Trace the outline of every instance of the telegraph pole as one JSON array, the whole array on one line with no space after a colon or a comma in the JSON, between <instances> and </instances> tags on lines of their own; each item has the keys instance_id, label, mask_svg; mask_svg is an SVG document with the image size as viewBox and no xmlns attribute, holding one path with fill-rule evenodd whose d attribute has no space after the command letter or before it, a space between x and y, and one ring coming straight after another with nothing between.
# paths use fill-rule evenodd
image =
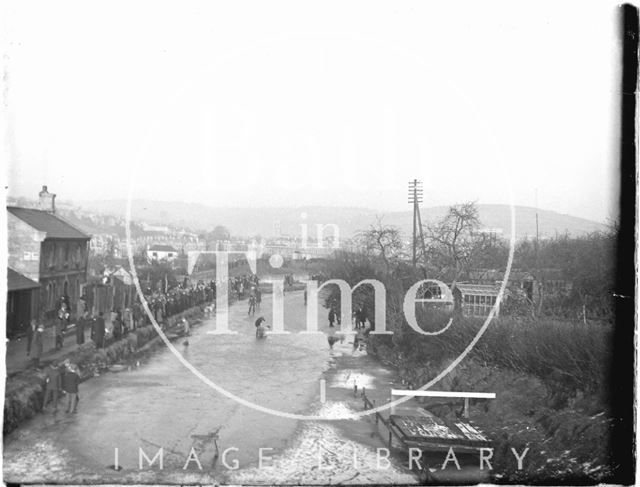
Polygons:
<instances>
[{"instance_id":1,"label":"telegraph pole","mask_svg":"<svg viewBox=\"0 0 640 487\"><path fill-rule=\"evenodd\" d=\"M417 232L419 226L420 237L421 235L423 253L425 251L424 244L424 240L422 227L419 208L419 205L422 201L423 192L422 187L422 182L415 179L409 182L409 203L413 205L413 238L412 245L413 255L412 264L415 269L417 262Z\"/></svg>"},{"instance_id":2,"label":"telegraph pole","mask_svg":"<svg viewBox=\"0 0 640 487\"><path fill-rule=\"evenodd\" d=\"M535 207L536 229L536 235L535 248L536 252L535 256L536 260L536 272L538 271L539 263L539 227L538 204L538 191L536 187L535 192Z\"/></svg>"},{"instance_id":3,"label":"telegraph pole","mask_svg":"<svg viewBox=\"0 0 640 487\"><path fill-rule=\"evenodd\" d=\"M538 282L537 288L539 300L538 303L538 314L540 313L542 305L542 292L543 294L542 284L540 276L539 263L539 226L538 203L538 190L539 189L535 188L535 214L536 230L535 253L535 278ZM534 301L535 303L535 296Z\"/></svg>"}]
</instances>

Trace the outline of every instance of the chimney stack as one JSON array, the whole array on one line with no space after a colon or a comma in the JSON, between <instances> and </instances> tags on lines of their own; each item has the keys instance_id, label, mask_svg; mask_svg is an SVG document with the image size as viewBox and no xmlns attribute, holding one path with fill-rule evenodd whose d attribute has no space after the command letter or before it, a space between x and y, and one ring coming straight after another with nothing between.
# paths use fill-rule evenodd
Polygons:
<instances>
[{"instance_id":1,"label":"chimney stack","mask_svg":"<svg viewBox=\"0 0 640 487\"><path fill-rule=\"evenodd\" d=\"M51 213L55 214L55 202L56 194L49 193L46 185L43 185L42 190L39 194L39 203L40 209Z\"/></svg>"}]
</instances>

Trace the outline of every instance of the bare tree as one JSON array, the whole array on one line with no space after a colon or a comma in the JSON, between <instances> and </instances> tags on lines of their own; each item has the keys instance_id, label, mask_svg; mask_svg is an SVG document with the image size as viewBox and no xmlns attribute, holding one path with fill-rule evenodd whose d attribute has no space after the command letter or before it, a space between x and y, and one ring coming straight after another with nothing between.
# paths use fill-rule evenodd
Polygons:
<instances>
[{"instance_id":1,"label":"bare tree","mask_svg":"<svg viewBox=\"0 0 640 487\"><path fill-rule=\"evenodd\" d=\"M392 262L402 256L404 245L402 239L400 230L396 227L389 225L384 225L381 217L377 215L375 223L370 226L368 230L359 232L357 238L364 250L367 254L374 255L382 259L388 272L390 270Z\"/></svg>"},{"instance_id":2,"label":"bare tree","mask_svg":"<svg viewBox=\"0 0 640 487\"><path fill-rule=\"evenodd\" d=\"M467 270L474 246L473 232L479 225L478 209L475 202L467 202L462 204L451 206L443 219L432 225L426 227L427 253L430 258L430 264L437 267L441 277L446 276L456 281L463 272Z\"/></svg>"}]
</instances>

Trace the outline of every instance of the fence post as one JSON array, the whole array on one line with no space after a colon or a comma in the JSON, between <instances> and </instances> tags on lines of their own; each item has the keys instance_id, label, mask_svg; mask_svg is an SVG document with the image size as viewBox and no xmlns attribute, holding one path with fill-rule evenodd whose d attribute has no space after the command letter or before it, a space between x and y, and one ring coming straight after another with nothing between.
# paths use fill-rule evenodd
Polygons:
<instances>
[{"instance_id":1,"label":"fence post","mask_svg":"<svg viewBox=\"0 0 640 487\"><path fill-rule=\"evenodd\" d=\"M469 398L465 396L464 400L463 417L467 419L469 418Z\"/></svg>"}]
</instances>

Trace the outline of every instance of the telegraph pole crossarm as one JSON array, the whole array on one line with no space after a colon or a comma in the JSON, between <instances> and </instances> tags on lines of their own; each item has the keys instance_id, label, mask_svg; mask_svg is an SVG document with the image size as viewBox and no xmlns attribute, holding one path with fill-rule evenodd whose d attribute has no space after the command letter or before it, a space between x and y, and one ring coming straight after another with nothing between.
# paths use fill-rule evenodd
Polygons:
<instances>
[{"instance_id":1,"label":"telegraph pole crossarm","mask_svg":"<svg viewBox=\"0 0 640 487\"><path fill-rule=\"evenodd\" d=\"M409 182L409 186L408 203L413 205L413 223L412 244L413 256L412 263L414 268L416 267L417 259L417 234L418 224L420 227L420 234L422 238L422 247L424 253L424 242L420 214L419 209L419 205L422 201L423 191L421 186L422 182L415 179Z\"/></svg>"}]
</instances>

